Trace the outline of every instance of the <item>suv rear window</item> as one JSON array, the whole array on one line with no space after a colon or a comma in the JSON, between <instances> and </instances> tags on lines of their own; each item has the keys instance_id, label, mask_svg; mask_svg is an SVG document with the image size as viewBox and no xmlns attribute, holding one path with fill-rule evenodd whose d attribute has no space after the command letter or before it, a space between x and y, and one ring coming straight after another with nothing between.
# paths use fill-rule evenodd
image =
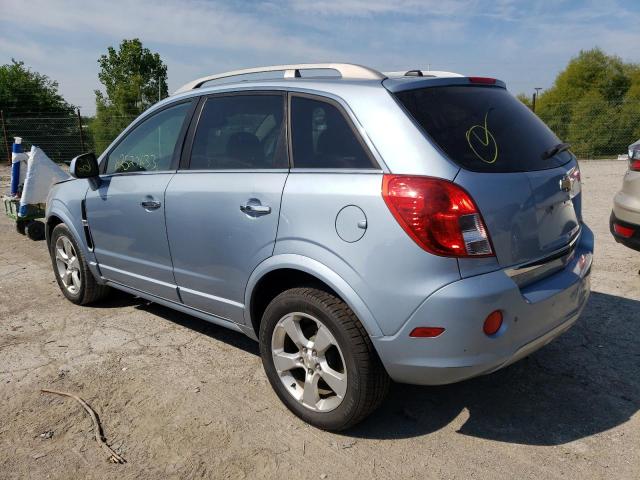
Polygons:
<instances>
[{"instance_id":1,"label":"suv rear window","mask_svg":"<svg viewBox=\"0 0 640 480\"><path fill-rule=\"evenodd\" d=\"M544 153L558 145L560 141L552 131L527 107L503 88L479 86L456 85L452 86L432 87L399 92L395 95L432 140L457 164L469 170L483 172L514 172L544 170L562 165L572 160L572 153L565 151L546 159Z\"/></svg>"}]
</instances>

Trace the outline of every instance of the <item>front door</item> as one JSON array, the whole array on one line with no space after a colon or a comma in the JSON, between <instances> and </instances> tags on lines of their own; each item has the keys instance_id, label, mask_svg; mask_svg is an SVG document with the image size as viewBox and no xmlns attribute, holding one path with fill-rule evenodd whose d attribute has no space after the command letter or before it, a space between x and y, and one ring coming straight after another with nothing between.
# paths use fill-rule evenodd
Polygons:
<instances>
[{"instance_id":1,"label":"front door","mask_svg":"<svg viewBox=\"0 0 640 480\"><path fill-rule=\"evenodd\" d=\"M260 262L272 255L277 231L281 197L288 172L288 163L285 144L284 111L284 95L279 93L243 94L211 96L204 102L194 134L192 146L188 150L189 166L178 171L169 184L166 194L167 232L174 265L174 274L183 302L192 307L232 321L242 322L245 286L251 273Z\"/></svg>"},{"instance_id":2,"label":"front door","mask_svg":"<svg viewBox=\"0 0 640 480\"><path fill-rule=\"evenodd\" d=\"M99 186L96 190L89 189L86 198L86 208L87 218L94 245L96 258L103 276L110 280L147 293L170 300L179 301L173 274L165 223L165 190L175 172L186 119L190 110L191 102L184 102L164 109L146 118L132 129L105 157Z\"/></svg>"}]
</instances>

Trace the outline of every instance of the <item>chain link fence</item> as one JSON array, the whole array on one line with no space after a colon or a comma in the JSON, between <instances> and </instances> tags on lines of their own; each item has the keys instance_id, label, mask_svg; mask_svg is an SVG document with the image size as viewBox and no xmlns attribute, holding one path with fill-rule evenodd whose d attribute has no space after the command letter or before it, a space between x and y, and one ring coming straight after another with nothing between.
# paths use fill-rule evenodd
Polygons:
<instances>
[{"instance_id":1,"label":"chain link fence","mask_svg":"<svg viewBox=\"0 0 640 480\"><path fill-rule=\"evenodd\" d=\"M54 161L58 163L69 163L75 156L88 151L92 151L99 155L127 125L134 120L136 116L120 116L103 119L100 125L96 125L93 118L82 117L78 111L75 115L55 116L40 116L32 114L28 116L11 116L4 114L0 117L0 158L5 156L10 164L13 137L21 137L23 141L23 150L27 151L34 145L39 147Z\"/></svg>"},{"instance_id":2,"label":"chain link fence","mask_svg":"<svg viewBox=\"0 0 640 480\"><path fill-rule=\"evenodd\" d=\"M626 154L628 146L640 138L640 101L625 100L617 102L610 102L602 101L596 102L583 99L576 102L543 103L536 109L536 113L557 135L562 141L570 143L574 154L580 159L615 158L619 155Z\"/></svg>"},{"instance_id":3,"label":"chain link fence","mask_svg":"<svg viewBox=\"0 0 640 480\"><path fill-rule=\"evenodd\" d=\"M562 140L570 143L573 151L579 159L615 158L627 152L627 146L640 138L640 102L622 101L618 103L604 102L590 102L582 100L577 102L545 103L541 102L535 111ZM76 115L58 116L59 117L33 115L22 117L14 117L5 115L1 118L0 133L4 134L0 141L3 145L2 155L6 154L10 162L10 151L14 136L22 137L25 151L33 145L39 146L50 158L59 163L68 162L75 156L87 151L94 151L98 156L111 142L135 117L131 116L114 116L98 120L81 116L79 110Z\"/></svg>"},{"instance_id":4,"label":"chain link fence","mask_svg":"<svg viewBox=\"0 0 640 480\"><path fill-rule=\"evenodd\" d=\"M10 117L4 119L4 129L7 135L5 151L10 151L14 136L23 137L23 148L26 152L33 145L40 147L51 159L59 163L66 162L86 149L86 128L78 117L64 116L66 117Z\"/></svg>"}]
</instances>

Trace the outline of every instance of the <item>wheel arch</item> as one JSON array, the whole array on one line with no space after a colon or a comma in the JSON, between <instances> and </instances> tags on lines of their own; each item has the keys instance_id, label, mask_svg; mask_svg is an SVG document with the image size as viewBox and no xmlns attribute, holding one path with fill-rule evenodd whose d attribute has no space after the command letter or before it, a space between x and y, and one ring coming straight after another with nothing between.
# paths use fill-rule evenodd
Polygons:
<instances>
[{"instance_id":1,"label":"wheel arch","mask_svg":"<svg viewBox=\"0 0 640 480\"><path fill-rule=\"evenodd\" d=\"M249 279L245 293L245 323L253 332L257 338L263 312L270 301L280 293L288 289L303 286L313 286L333 294L346 303L354 312L370 337L375 337L383 335L378 323L366 305L346 281L328 267L313 259L299 255L289 254L284 254L271 257L260 264L254 271Z\"/></svg>"},{"instance_id":2,"label":"wheel arch","mask_svg":"<svg viewBox=\"0 0 640 480\"><path fill-rule=\"evenodd\" d=\"M45 224L45 237L47 245L49 246L52 232L55 227L63 222L62 218L56 214L52 214L47 217Z\"/></svg>"},{"instance_id":3,"label":"wheel arch","mask_svg":"<svg viewBox=\"0 0 640 480\"><path fill-rule=\"evenodd\" d=\"M55 199L48 206L45 221L45 235L47 246L50 249L50 242L52 233L55 227L60 224L64 224L68 229L81 249L83 254L87 261L90 270L98 282L101 283L101 276L93 251L89 250L86 243L86 239L82 231L81 219L73 220L74 217L62 201Z\"/></svg>"}]
</instances>

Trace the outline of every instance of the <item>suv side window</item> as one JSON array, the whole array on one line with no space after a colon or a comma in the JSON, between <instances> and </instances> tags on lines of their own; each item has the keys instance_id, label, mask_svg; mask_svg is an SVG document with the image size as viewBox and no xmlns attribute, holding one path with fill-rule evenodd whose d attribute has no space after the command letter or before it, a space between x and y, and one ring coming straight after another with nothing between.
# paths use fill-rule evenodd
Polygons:
<instances>
[{"instance_id":1,"label":"suv side window","mask_svg":"<svg viewBox=\"0 0 640 480\"><path fill-rule=\"evenodd\" d=\"M202 169L208 170L231 169L267 169L288 168L288 160L286 154L284 140L284 96L277 94L243 94L239 95L213 96L207 99L203 107L194 137L189 168L193 170Z\"/></svg>"},{"instance_id":2,"label":"suv side window","mask_svg":"<svg viewBox=\"0 0 640 480\"><path fill-rule=\"evenodd\" d=\"M131 131L126 136L108 155L106 159L106 167L105 174L124 173L144 171L165 171L170 169L177 141L192 102L185 102L162 110L143 121Z\"/></svg>"},{"instance_id":3,"label":"suv side window","mask_svg":"<svg viewBox=\"0 0 640 480\"><path fill-rule=\"evenodd\" d=\"M357 138L355 133L340 110L333 105L327 102L299 96L291 96L291 124L293 167L298 168L321 168L368 169L375 168L361 143Z\"/></svg>"}]
</instances>

